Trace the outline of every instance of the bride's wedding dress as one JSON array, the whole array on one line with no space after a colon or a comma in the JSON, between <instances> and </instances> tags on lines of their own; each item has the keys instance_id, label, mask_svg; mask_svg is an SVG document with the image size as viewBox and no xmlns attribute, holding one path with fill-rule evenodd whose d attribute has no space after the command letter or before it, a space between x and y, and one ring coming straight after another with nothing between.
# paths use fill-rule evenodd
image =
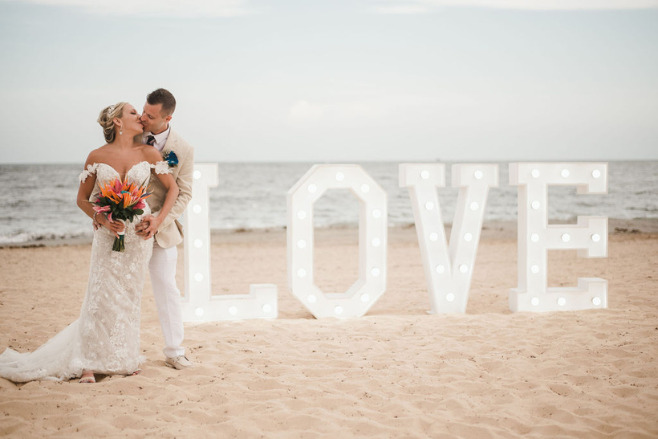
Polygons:
<instances>
[{"instance_id":1,"label":"bride's wedding dress","mask_svg":"<svg viewBox=\"0 0 658 439\"><path fill-rule=\"evenodd\" d=\"M136 218L133 222L126 222L125 239L125 252L112 251L114 234L102 227L94 232L92 247L89 280L79 318L36 350L29 353L20 353L8 348L0 356L0 376L15 382L24 382L41 379L63 380L81 376L83 370L90 370L100 374L130 374L136 371L140 363L140 327L141 293L153 246L152 238L145 240L135 234L134 225L140 221ZM125 180L143 186L148 184L153 167L156 173L169 172L166 162L160 162L154 165L144 161L135 165L126 173ZM101 186L121 176L110 165L98 163L89 166L79 177L82 182L96 172L97 183L91 196L94 200ZM151 213L147 204L144 214Z\"/></svg>"}]
</instances>

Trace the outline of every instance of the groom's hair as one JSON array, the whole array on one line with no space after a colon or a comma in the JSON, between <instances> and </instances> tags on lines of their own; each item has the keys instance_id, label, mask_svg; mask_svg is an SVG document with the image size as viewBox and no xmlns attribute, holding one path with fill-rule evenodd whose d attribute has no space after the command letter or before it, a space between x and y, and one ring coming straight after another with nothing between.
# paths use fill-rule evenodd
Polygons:
<instances>
[{"instance_id":1,"label":"groom's hair","mask_svg":"<svg viewBox=\"0 0 658 439\"><path fill-rule=\"evenodd\" d=\"M169 116L173 114L176 106L176 101L172 93L165 89L159 88L148 94L146 99L148 104L153 105L162 104L162 111L163 116Z\"/></svg>"}]
</instances>

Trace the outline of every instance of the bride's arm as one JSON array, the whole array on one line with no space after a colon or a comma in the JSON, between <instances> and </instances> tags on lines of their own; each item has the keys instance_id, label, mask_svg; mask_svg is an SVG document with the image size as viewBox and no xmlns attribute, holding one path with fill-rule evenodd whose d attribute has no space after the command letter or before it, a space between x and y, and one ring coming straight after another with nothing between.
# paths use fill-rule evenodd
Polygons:
<instances>
[{"instance_id":1,"label":"bride's arm","mask_svg":"<svg viewBox=\"0 0 658 439\"><path fill-rule=\"evenodd\" d=\"M148 226L145 231L145 238L152 236L156 233L158 229L167 216L174 205L179 193L179 188L173 177L170 173L161 173L155 172L155 174L160 181L167 192L162 207L157 215L149 216L148 221ZM159 152L154 148L147 148L146 151L148 161L153 165L162 160Z\"/></svg>"},{"instance_id":2,"label":"bride's arm","mask_svg":"<svg viewBox=\"0 0 658 439\"><path fill-rule=\"evenodd\" d=\"M96 177L95 173L90 173L86 170L94 163L91 159L91 153L85 163L83 172L80 177L80 184L77 196L77 204L80 209L91 218L93 219L96 212L94 210L92 204L89 200L96 181Z\"/></svg>"},{"instance_id":3,"label":"bride's arm","mask_svg":"<svg viewBox=\"0 0 658 439\"><path fill-rule=\"evenodd\" d=\"M154 233L158 230L163 220L167 217L177 198L179 193L179 189L172 175L168 173L162 174L156 173L157 177L167 191L166 197L162 207L157 216L151 217L150 221L152 224L149 229L154 225Z\"/></svg>"},{"instance_id":4,"label":"bride's arm","mask_svg":"<svg viewBox=\"0 0 658 439\"><path fill-rule=\"evenodd\" d=\"M118 221L109 221L105 214L97 214L93 207L93 206L89 199L96 183L96 176L95 172L90 172L86 170L91 168L96 163L93 157L93 151L88 157L83 168L85 169L81 175L80 182L76 203L81 210L91 218L114 233L118 238L118 233L124 229L124 224Z\"/></svg>"}]
</instances>

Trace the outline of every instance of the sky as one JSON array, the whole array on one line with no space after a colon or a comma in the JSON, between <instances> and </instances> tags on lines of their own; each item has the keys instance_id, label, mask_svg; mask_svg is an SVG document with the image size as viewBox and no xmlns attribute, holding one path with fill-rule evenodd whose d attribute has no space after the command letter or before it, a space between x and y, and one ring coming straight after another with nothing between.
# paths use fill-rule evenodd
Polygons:
<instances>
[{"instance_id":1,"label":"sky","mask_svg":"<svg viewBox=\"0 0 658 439\"><path fill-rule=\"evenodd\" d=\"M287 161L346 163L366 161L435 162L658 160L658 0L236 0L0 0L0 163L83 163L89 152L105 143L96 119L102 107L125 100L141 111L147 93L161 86L170 90L179 102L171 126L195 148L195 162L252 162Z\"/></svg>"}]
</instances>

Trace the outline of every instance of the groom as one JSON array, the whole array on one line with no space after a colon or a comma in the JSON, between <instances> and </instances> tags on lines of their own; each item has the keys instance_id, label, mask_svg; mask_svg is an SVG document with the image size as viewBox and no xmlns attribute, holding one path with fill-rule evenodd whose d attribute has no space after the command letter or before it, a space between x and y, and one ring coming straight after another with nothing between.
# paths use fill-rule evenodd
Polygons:
<instances>
[{"instance_id":1,"label":"groom","mask_svg":"<svg viewBox=\"0 0 658 439\"><path fill-rule=\"evenodd\" d=\"M164 219L157 218L165 198L166 191L158 179L151 179L152 194L147 200L154 215L145 215L136 227L137 234L147 239L154 235L154 247L149 267L152 286L159 318L165 341L164 353L167 365L176 369L182 369L193 365L185 355L185 350L182 346L184 332L180 302L180 292L176 284L177 244L182 243L182 227L177 220L183 213L192 196L193 168L193 148L175 132L171 128L170 123L176 104L174 96L167 90L160 88L148 94L140 121L144 127L144 143L150 144L161 152L164 160L168 162L172 174L179 188L179 195L169 213Z\"/></svg>"}]
</instances>

